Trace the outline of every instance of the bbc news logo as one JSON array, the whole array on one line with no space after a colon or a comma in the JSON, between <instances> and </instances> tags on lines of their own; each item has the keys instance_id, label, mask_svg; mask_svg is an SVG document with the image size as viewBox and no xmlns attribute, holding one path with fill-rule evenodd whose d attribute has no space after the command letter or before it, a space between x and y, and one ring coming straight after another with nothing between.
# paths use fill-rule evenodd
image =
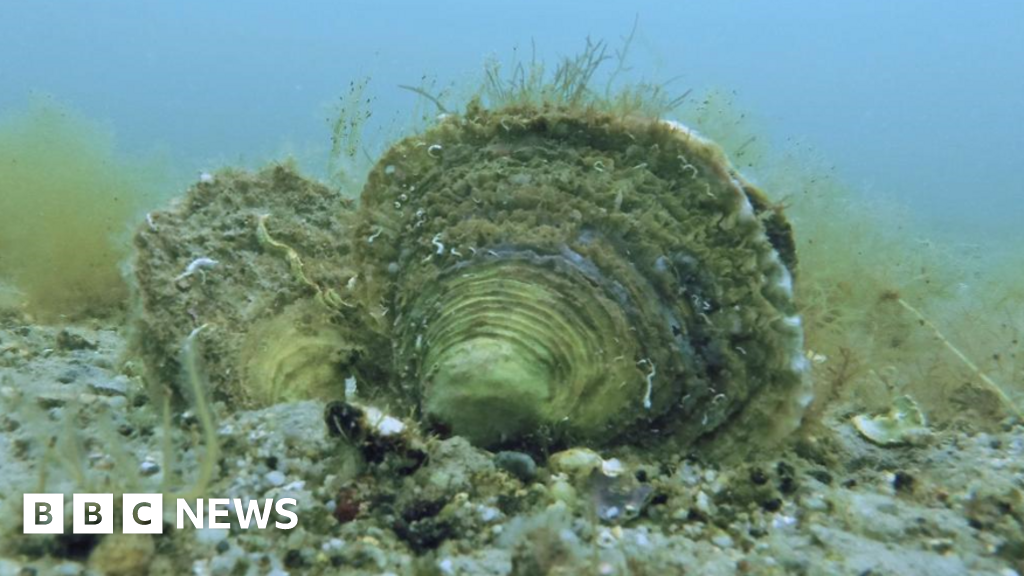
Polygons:
<instances>
[{"instance_id":1,"label":"bbc news logo","mask_svg":"<svg viewBox=\"0 0 1024 576\"><path fill-rule=\"evenodd\" d=\"M298 516L286 507L296 507L296 500L292 498L273 499L251 500L244 507L241 499L213 498L209 499L197 498L193 507L182 497L176 500L176 528L183 529L187 522L195 528L213 528L228 529L232 525L226 520L230 515L232 506L240 528L248 530L253 522L258 529L267 529L273 512L286 521L276 520L273 527L287 531L297 526ZM112 534L114 530L114 494L73 494L72 507L72 534ZM24 505L23 534L64 534L64 494L26 493L23 498ZM163 496L159 494L122 494L122 534L163 534ZM204 513L209 522L204 524Z\"/></svg>"}]
</instances>

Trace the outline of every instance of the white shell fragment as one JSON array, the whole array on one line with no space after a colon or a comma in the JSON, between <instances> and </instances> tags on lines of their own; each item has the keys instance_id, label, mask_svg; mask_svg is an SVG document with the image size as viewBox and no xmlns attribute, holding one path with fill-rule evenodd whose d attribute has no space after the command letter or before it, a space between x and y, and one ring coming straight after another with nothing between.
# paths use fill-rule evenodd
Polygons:
<instances>
[{"instance_id":1,"label":"white shell fragment","mask_svg":"<svg viewBox=\"0 0 1024 576\"><path fill-rule=\"evenodd\" d=\"M365 420L369 427L380 436L385 437L394 436L402 433L405 429L405 424L399 419L384 413L379 409L372 407L365 407Z\"/></svg>"},{"instance_id":2,"label":"white shell fragment","mask_svg":"<svg viewBox=\"0 0 1024 576\"><path fill-rule=\"evenodd\" d=\"M872 442L881 446L893 446L905 444L914 445L922 444L930 438L931 433L927 426L926 418L916 403L910 396L905 395L897 398L889 412L885 414L876 416L858 415L853 418L853 424L860 434Z\"/></svg>"},{"instance_id":3,"label":"white shell fragment","mask_svg":"<svg viewBox=\"0 0 1024 576\"><path fill-rule=\"evenodd\" d=\"M624 473L626 469L622 462L616 458L602 461L601 466L602 473L606 476L611 477L616 477Z\"/></svg>"}]
</instances>

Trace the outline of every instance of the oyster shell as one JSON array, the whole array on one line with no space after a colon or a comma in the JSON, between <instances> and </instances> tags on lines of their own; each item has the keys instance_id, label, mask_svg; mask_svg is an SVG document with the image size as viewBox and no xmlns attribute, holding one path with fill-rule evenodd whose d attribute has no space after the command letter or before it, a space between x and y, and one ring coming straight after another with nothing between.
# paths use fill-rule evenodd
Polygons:
<instances>
[{"instance_id":1,"label":"oyster shell","mask_svg":"<svg viewBox=\"0 0 1024 576\"><path fill-rule=\"evenodd\" d=\"M687 444L733 420L741 421L735 440L751 442L794 427L808 398L800 318L795 314L792 287L796 258L789 224L757 188L741 178L717 147L677 124L570 109L521 107L490 111L472 104L463 116L449 116L436 127L392 146L371 173L362 196L353 247L355 264L365 279L362 300L381 303L389 312L384 332L393 343L391 384L396 395L412 400L426 420L485 446L531 443L562 445L635 442L661 431Z\"/></svg>"},{"instance_id":2,"label":"oyster shell","mask_svg":"<svg viewBox=\"0 0 1024 576\"><path fill-rule=\"evenodd\" d=\"M344 379L358 375L360 392L385 402L394 413L416 413L429 426L463 436L484 447L552 448L584 443L596 446L657 441L679 450L707 437L726 452L756 446L794 428L809 399L802 330L791 293L796 260L790 225L757 188L741 178L714 144L676 123L570 108L522 106L490 111L472 102L463 115L448 115L434 127L391 146L368 176L357 210L287 170L256 186L213 189L220 179L195 186L183 207L154 219L162 230L139 233L140 332L147 363L168 380L177 340L197 321L226 325L230 342L211 347L212 383L229 399L251 403L328 395L336 378L336 399L344 398ZM192 256L216 258L214 286L174 288L174 279ZM272 179L303 193L279 194ZM297 303L317 300L320 313ZM196 218L207 224L206 235L193 224ZM189 320L185 310L205 317Z\"/></svg>"},{"instance_id":3,"label":"oyster shell","mask_svg":"<svg viewBox=\"0 0 1024 576\"><path fill-rule=\"evenodd\" d=\"M166 387L179 392L181 371L179 353L183 339L201 324L209 325L202 333L202 364L207 371L214 398L245 406L261 406L284 400L342 397L345 377L356 374L356 359L364 356L359 314L346 315L317 304L315 289L296 279L286 259L261 246L258 235L260 220L269 214L264 227L303 255L305 274L322 286L343 286L354 273L345 266L349 251L344 231L353 215L352 202L324 186L305 179L287 165L277 165L254 174L228 170L194 184L182 199L166 210L150 213L134 237L135 313L130 354L142 358L153 397L161 395ZM217 263L200 269L190 263L209 260Z\"/></svg>"}]
</instances>

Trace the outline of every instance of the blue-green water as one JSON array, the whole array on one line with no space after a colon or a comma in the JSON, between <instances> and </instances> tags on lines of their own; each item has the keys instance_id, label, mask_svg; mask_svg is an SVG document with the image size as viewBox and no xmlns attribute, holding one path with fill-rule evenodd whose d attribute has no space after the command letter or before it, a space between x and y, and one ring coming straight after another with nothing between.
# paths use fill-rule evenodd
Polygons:
<instances>
[{"instance_id":1,"label":"blue-green water","mask_svg":"<svg viewBox=\"0 0 1024 576\"><path fill-rule=\"evenodd\" d=\"M423 75L465 87L476 83L485 57L511 58L515 46L525 55L534 41L539 58L549 61L579 51L586 35L615 42L628 33L635 17L639 17L638 36L630 55L633 78L672 82L677 89L714 87L735 93L735 102L778 145L799 138L837 168L842 178L865 194L898 198L920 213L924 224L934 229L952 228L962 239L999 238L1016 230L1016 215L1024 212L1024 190L1017 167L1024 152L1024 109L1018 104L1024 85L1020 64L1024 59L1024 5L1010 0L815 3L808 0L696 2L495 1L385 2L254 2L11 1L0 8L0 113L19 110L34 91L48 94L113 128L120 147L132 151L159 151L170 156L183 180L226 163L256 164L291 153L320 167L330 133L325 118L351 81L369 76L378 121L406 118L417 99L396 85L419 84Z\"/></svg>"}]
</instances>

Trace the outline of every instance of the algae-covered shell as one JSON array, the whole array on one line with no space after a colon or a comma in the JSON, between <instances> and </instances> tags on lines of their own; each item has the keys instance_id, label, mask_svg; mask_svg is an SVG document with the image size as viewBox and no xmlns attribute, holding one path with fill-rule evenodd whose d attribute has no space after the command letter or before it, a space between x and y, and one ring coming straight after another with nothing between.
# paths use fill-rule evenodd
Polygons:
<instances>
[{"instance_id":1,"label":"algae-covered shell","mask_svg":"<svg viewBox=\"0 0 1024 576\"><path fill-rule=\"evenodd\" d=\"M354 215L352 203L335 190L303 178L287 165L275 165L255 174L229 170L200 179L179 202L167 209L150 213L134 238L136 254L133 264L136 294L132 351L144 360L148 379L156 392L175 387L181 376L179 354L184 338L200 325L208 325L202 336L203 366L211 385L213 398L228 400L237 406L261 406L284 400L341 397L344 378L355 373L355 359L364 355L359 318L355 314L342 318L315 302L316 286L342 288L354 273L345 265L349 250L345 231ZM290 261L261 243L261 230L302 256L302 273L309 283L299 280Z\"/></svg>"},{"instance_id":2,"label":"algae-covered shell","mask_svg":"<svg viewBox=\"0 0 1024 576\"><path fill-rule=\"evenodd\" d=\"M788 223L757 188L741 178L717 147L676 123L559 108L517 107L488 111L474 104L461 116L449 116L425 133L401 141L384 154L366 183L353 236L354 264L362 276L361 297L393 342L391 392L418 407L425 420L485 446L516 444L615 444L668 434L682 445L727 426L733 442L753 442L794 427L807 400L801 324L793 303L794 246Z\"/></svg>"}]
</instances>

